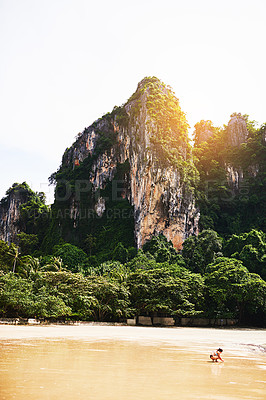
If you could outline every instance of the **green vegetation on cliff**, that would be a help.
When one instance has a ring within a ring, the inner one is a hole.
[[[93,161],[91,156],[88,156],[80,165],[74,168],[70,165],[62,166],[55,178],[58,182],[56,187],[55,198],[55,202],[52,206],[51,213],[52,217],[48,231],[42,246],[44,252],[51,252],[53,246],[63,241],[69,242],[80,247],[86,251],[89,245],[87,240],[89,235],[95,239],[95,243],[90,249],[90,254],[94,263],[93,255],[97,254],[99,259],[106,260],[110,259],[112,253],[119,242],[123,243],[126,247],[134,246],[134,222],[133,209],[126,197],[122,197],[123,191],[127,184],[127,176],[129,172],[129,165],[127,161],[125,163],[117,165],[116,172],[113,179],[119,184],[114,194],[112,182],[108,182],[104,189],[98,189],[96,193],[88,180],[88,175]],[[95,208],[98,200],[104,198],[104,211],[102,215],[98,215]]]
[[[130,111],[134,118],[138,117],[143,105],[147,114],[147,128],[149,132],[151,143],[160,165],[169,165],[174,167],[179,172],[181,180],[185,183],[188,191],[193,189],[198,179],[198,173],[196,168],[195,168],[191,145],[189,143],[188,131],[189,125],[187,121],[185,113],[181,109],[179,102],[170,86],[166,86],[162,81],[155,77],[146,77],[140,82],[136,91],[129,100],[127,104],[133,102],[133,109]]]
[[[201,214],[200,229],[213,229],[225,237],[235,233],[239,234],[250,230],[254,228],[266,231],[266,220],[264,211],[266,202],[266,173],[265,169],[266,161],[265,130],[265,124],[260,128],[256,129],[253,122],[248,120],[248,116],[244,116],[247,122],[248,134],[247,141],[239,146],[231,146],[228,138],[227,127],[220,129],[213,127],[211,120],[208,129],[212,131],[212,135],[208,137],[206,141],[199,142],[198,138],[203,136],[201,130],[206,128],[206,124],[196,124],[194,133],[196,141],[194,153],[197,160],[196,165],[200,174],[200,178],[197,190],[198,203]]]

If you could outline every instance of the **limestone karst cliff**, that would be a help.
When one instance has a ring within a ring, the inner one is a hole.
[[[205,146],[211,146],[211,141],[216,142],[221,151],[223,149],[240,149],[241,145],[247,142],[249,131],[248,133],[246,117],[239,113],[233,113],[231,116],[227,126],[224,130],[214,127],[211,121],[207,120],[207,121],[202,120],[195,125],[194,138],[195,146],[197,147],[203,144]],[[235,165],[224,156],[222,163],[227,174],[227,179],[230,186],[233,190],[238,190],[240,183],[244,178],[244,173],[241,167]],[[249,168],[249,173],[256,173],[257,167],[254,165]]]
[[[201,214],[200,229],[212,228],[223,235],[235,233],[237,231],[245,231],[257,226],[264,230],[265,220],[260,215],[264,207],[265,199],[264,193],[265,181],[265,144],[264,140],[265,130],[265,123],[261,128],[257,128],[255,121],[250,121],[247,115],[233,113],[226,127],[213,129],[213,135],[208,135],[212,126],[211,121],[201,121],[195,125],[195,145],[194,150],[197,160],[196,164],[200,174],[200,190],[199,205]],[[200,138],[207,138],[205,141]]]
[[[33,235],[38,235],[40,243],[45,235],[46,229],[49,222],[49,207],[45,205],[45,196],[43,192],[34,192],[26,182],[20,183],[15,183],[7,190],[6,195],[0,202],[0,239],[10,244],[11,243],[20,244],[19,239],[17,235],[23,232],[23,233]]]
[[[242,113],[233,113],[227,127],[227,135],[229,143],[233,146],[235,146],[239,147],[241,144],[246,142],[248,137],[248,132],[245,118],[240,114]]]
[[[196,172],[192,159],[187,132],[188,125],[186,119],[172,90],[156,78],[146,78],[139,83],[136,91],[125,105],[114,108],[113,112],[98,120],[77,137],[76,141],[64,154],[61,167],[54,177],[57,182],[56,203],[59,209],[61,192],[68,198],[64,200],[70,208],[70,221],[74,230],[78,233],[84,207],[84,200],[100,219],[110,210],[110,202],[118,204],[121,199],[127,200],[132,207],[134,226],[135,243],[139,249],[152,235],[161,233],[171,240],[176,248],[180,248],[185,238],[192,234],[198,234],[199,212],[195,205],[195,201],[191,182],[196,179]],[[71,175],[72,189],[63,188],[61,178],[68,179]],[[102,193],[111,185],[111,196]],[[89,233],[92,220],[88,217],[87,225]],[[124,168],[124,172],[116,174]]]
[[[17,243],[17,235],[20,231],[21,228],[19,223],[20,219],[20,209],[21,205],[26,203],[29,199],[30,195],[25,184],[14,184],[12,188],[7,192],[7,196],[1,200],[0,207],[0,240],[3,240],[10,244],[12,242]]]
[[[203,143],[207,141],[214,136],[214,135],[217,130],[217,128],[215,128],[210,120],[201,120],[201,121],[195,124],[194,137],[194,142],[195,146],[198,146]]]
[[[248,136],[248,132],[247,128],[246,119],[239,113],[232,114],[227,126],[226,133],[226,137],[228,141],[228,144],[235,148],[235,147],[239,148],[242,144],[247,142]],[[238,191],[241,186],[241,182],[244,178],[244,174],[243,169],[239,166],[234,166],[231,162],[227,163],[226,162],[227,178],[229,183],[231,187],[234,191]],[[254,166],[251,167],[254,169]]]

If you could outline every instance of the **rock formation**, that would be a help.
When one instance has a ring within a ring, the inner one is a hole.
[[[208,141],[208,139],[214,135],[217,130],[217,128],[215,128],[210,120],[201,120],[201,121],[195,124],[194,138],[195,146],[198,146],[204,142]]]
[[[227,132],[228,144],[234,147],[240,147],[241,144],[247,142],[248,132],[245,118],[239,113],[235,113],[231,115],[231,119],[229,120],[227,128]],[[229,164],[226,165],[228,183],[234,191],[238,191],[240,189],[244,176],[243,170],[240,167],[236,168]]]
[[[176,248],[181,248],[183,240],[190,235],[198,233],[199,212],[196,208],[193,192],[189,185],[193,164],[187,134],[187,122],[172,91],[156,78],[146,78],[138,84],[137,90],[125,105],[116,108],[110,113],[98,120],[78,136],[77,140],[64,154],[61,167],[55,178],[58,186],[63,171],[82,171],[87,164],[86,175],[88,180],[80,182],[75,181],[75,188],[69,197],[69,203],[74,227],[78,229],[81,206],[79,190],[88,190],[94,210],[99,218],[107,211],[106,199],[101,193],[110,182],[112,186],[112,202],[119,201],[119,197],[126,198],[133,207],[134,219],[135,241],[139,249],[152,235],[161,233],[171,240]],[[127,170],[119,180],[114,179],[120,166],[128,165]]]
[[[240,113],[236,114],[236,113],[231,115],[231,118],[228,124],[227,131],[229,143],[233,146],[235,146],[239,147],[242,143],[246,142],[248,136],[248,132],[245,119]]]
[[[0,240],[3,240],[10,244],[12,242],[17,243],[16,236],[20,231],[19,223],[20,215],[20,206],[28,201],[28,193],[23,185],[14,184],[11,189],[7,192],[7,196],[1,200],[0,207]]]

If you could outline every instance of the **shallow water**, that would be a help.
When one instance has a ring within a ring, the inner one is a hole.
[[[0,326],[0,400],[18,399],[23,400],[92,399],[103,400],[148,399],[163,400],[169,397],[174,399],[266,399],[266,330],[236,330],[185,328],[157,328],[94,326],[66,326],[38,327]],[[213,363],[209,361],[209,353],[219,346],[223,347],[225,363]]]

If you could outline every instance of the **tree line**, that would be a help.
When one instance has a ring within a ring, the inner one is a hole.
[[[112,259],[95,265],[91,265],[89,253],[69,243],[54,246],[53,254],[36,257],[32,254],[27,254],[26,237],[22,235],[25,244],[20,247],[0,241],[0,316],[5,317],[15,317],[72,320],[121,321],[138,315],[161,316],[173,316],[177,322],[180,317],[237,318],[243,324],[266,326],[266,279],[265,256],[266,238],[263,232],[254,229],[244,234],[233,235],[225,241],[214,230],[206,230],[185,240],[182,252],[177,252],[171,243],[163,235],[155,236],[140,250],[134,253],[119,243],[114,250]],[[92,246],[93,238],[88,238]]]

